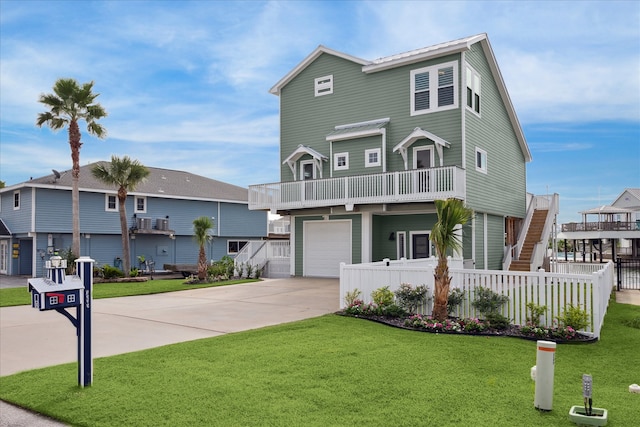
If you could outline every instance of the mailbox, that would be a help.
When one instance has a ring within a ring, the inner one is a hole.
[[[31,295],[32,307],[41,311],[54,310],[68,318],[76,329],[76,334],[78,338],[78,384],[83,387],[91,384],[93,379],[93,367],[91,335],[91,314],[93,275],[92,273],[94,260],[87,257],[81,257],[76,260],[76,270],[78,274],[71,277],[65,275],[66,262],[56,255],[45,263],[46,277],[28,279],[28,288]],[[68,307],[76,307],[76,317],[67,311]]]
[[[47,278],[33,278],[28,280],[29,288],[31,296],[32,307],[42,311],[68,307],[80,306],[83,303],[82,298],[84,288],[84,284],[80,279],[73,277],[66,280],[60,284],[53,281]]]

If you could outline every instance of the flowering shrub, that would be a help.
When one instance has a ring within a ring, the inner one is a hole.
[[[579,333],[575,329],[570,326],[546,327],[542,327],[534,325],[529,324],[521,327],[520,330],[523,334],[534,337],[539,338],[551,338],[567,340],[575,339]]]
[[[405,320],[405,326],[419,329],[423,329],[435,332],[446,332],[444,331],[458,332],[462,330],[461,324],[455,320],[449,319],[443,322],[433,319],[429,316],[423,316],[419,314],[415,314]]]
[[[462,322],[462,327],[465,332],[480,332],[486,329],[486,327],[485,323],[481,321],[477,318],[470,318],[468,319],[464,319]]]

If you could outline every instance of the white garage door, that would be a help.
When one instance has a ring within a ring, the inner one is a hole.
[[[339,277],[339,267],[341,262],[351,264],[351,221],[308,221],[304,223],[303,250],[303,275],[313,277]]]

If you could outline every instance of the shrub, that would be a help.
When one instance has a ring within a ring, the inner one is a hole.
[[[239,277],[243,277],[244,268],[244,264],[242,263],[237,263],[239,264],[235,265],[236,276]]]
[[[527,315],[526,320],[529,325],[536,326],[540,324],[540,317],[543,315],[547,308],[547,306],[542,306],[538,305],[533,302],[530,302],[526,304],[527,311]]]
[[[138,277],[138,276],[140,273],[138,268],[133,267],[130,271],[130,277]]]
[[[509,300],[507,296],[493,292],[490,288],[476,287],[475,290],[475,299],[472,303],[472,306],[476,308],[482,314],[486,317],[491,314],[496,313],[500,310],[505,303]]]
[[[447,309],[449,316],[461,305],[464,300],[464,296],[465,292],[457,288],[452,288],[448,296]]]
[[[388,306],[394,303],[394,293],[390,290],[388,286],[387,286],[376,289],[372,292],[371,296],[375,304],[380,307]]]
[[[247,278],[251,278],[253,274],[254,268],[254,266],[248,263],[246,265],[246,276]]]
[[[255,279],[259,279],[261,276],[263,272],[263,268],[260,268],[256,267],[254,273],[254,275]]]
[[[187,277],[183,283],[184,284],[197,284],[201,283],[201,282],[197,275],[192,274],[188,277]]]
[[[78,257],[73,253],[71,248],[66,249],[68,250],[63,250],[61,254],[60,255],[62,259],[66,260],[67,264],[67,266],[65,270],[65,274],[70,275],[74,273],[75,269],[75,261]]]
[[[478,319],[477,318],[473,318],[471,319],[465,319],[461,322],[463,330],[467,332],[479,332],[483,331],[486,327],[486,325]]]
[[[633,328],[640,329],[640,316],[635,317],[630,319],[624,319],[622,323],[627,326]]]
[[[566,306],[563,315],[557,317],[558,322],[565,327],[571,327],[576,330],[584,330],[589,324],[589,316],[587,312],[579,307],[569,304],[568,309]]]
[[[215,262],[207,268],[207,276],[213,278],[213,280],[224,280],[228,279],[227,272],[227,266],[219,262]]]
[[[501,330],[507,329],[510,324],[510,319],[498,313],[491,313],[486,316],[486,322],[488,323],[489,327],[494,329]]]
[[[352,291],[348,291],[345,295],[344,300],[347,306],[351,306],[360,296],[361,295],[361,291],[357,288]]]
[[[404,308],[394,303],[384,306],[379,307],[379,314],[387,317],[398,318],[406,316],[407,312]]]
[[[418,307],[422,306],[429,300],[427,287],[423,285],[415,287],[407,283],[402,283],[399,288],[395,291],[395,295],[398,305],[403,309],[410,313],[416,313]]]
[[[120,278],[124,277],[124,273],[119,269],[110,265],[104,265],[103,270],[103,275],[104,279],[107,279]]]

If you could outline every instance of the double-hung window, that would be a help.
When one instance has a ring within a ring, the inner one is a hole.
[[[476,170],[483,173],[487,174],[487,152],[481,149],[476,147]]]
[[[479,115],[481,110],[480,109],[480,102],[481,84],[480,75],[474,70],[471,67],[467,66],[466,71],[466,88],[467,92],[466,97],[466,104],[467,108]]]
[[[135,213],[146,213],[146,197],[136,196],[135,197]]]
[[[117,198],[117,196],[112,194],[106,194],[105,199],[105,211],[112,212],[118,211]]]
[[[454,61],[437,65],[418,69],[410,71],[411,85],[411,115],[416,115],[451,109],[458,107],[458,63]]]
[[[20,191],[18,190],[13,192],[13,209],[15,210],[19,210],[20,208]]]

